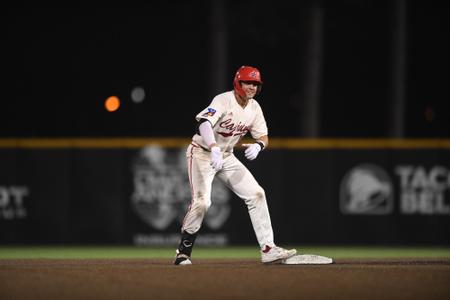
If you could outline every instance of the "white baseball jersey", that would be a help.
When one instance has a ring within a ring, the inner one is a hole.
[[[250,132],[253,138],[256,139],[268,134],[266,122],[261,108],[258,102],[254,99],[250,99],[246,107],[242,108],[237,101],[233,91],[229,91],[218,95],[212,100],[211,104],[196,116],[197,122],[201,119],[206,119],[211,123],[216,141],[221,150],[225,152],[232,152],[233,148],[246,133]],[[193,142],[202,147],[207,149],[209,148],[199,134],[193,135]]]

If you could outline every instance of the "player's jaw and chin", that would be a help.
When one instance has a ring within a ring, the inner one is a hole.
[[[242,83],[242,88],[244,91],[246,95],[247,100],[252,99],[256,94],[257,90],[257,86],[255,85]]]
[[[256,94],[256,92],[254,91],[246,91],[246,94],[247,100],[252,99]]]

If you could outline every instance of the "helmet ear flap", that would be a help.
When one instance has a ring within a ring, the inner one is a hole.
[[[246,96],[245,95],[245,93],[243,89],[242,88],[240,80],[239,81],[236,77],[233,83],[234,87],[234,89],[238,94],[239,95],[242,97]]]

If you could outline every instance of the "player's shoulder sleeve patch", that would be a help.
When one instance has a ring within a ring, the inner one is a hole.
[[[216,111],[214,108],[208,107],[206,112],[205,112],[201,115],[204,117],[210,117],[215,115]]]

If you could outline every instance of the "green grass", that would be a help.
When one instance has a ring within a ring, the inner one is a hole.
[[[101,258],[105,259],[114,258],[172,258],[174,255],[174,248],[145,247],[123,246],[0,246],[0,259],[22,259],[39,258],[62,259],[72,259]],[[413,257],[428,258],[450,258],[450,247],[428,247],[422,246],[418,247],[408,246],[397,247],[365,246],[292,246],[302,253],[307,254],[315,254],[338,258],[409,258]],[[229,247],[221,248],[195,247],[194,254],[196,258],[259,258],[259,252],[257,247]]]

